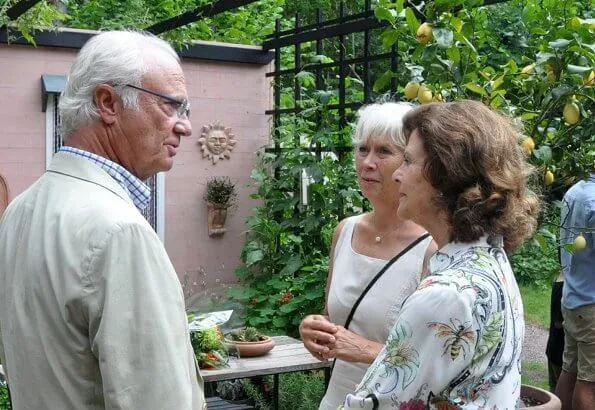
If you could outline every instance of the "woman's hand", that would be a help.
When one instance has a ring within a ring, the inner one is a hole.
[[[377,342],[365,338],[348,330],[341,326],[337,326],[337,330],[334,335],[336,341],[329,346],[329,351],[324,358],[334,358],[345,361],[350,362],[367,363],[371,364],[382,349],[383,345]]]
[[[326,355],[328,354],[329,350],[328,344],[329,345],[335,342],[335,338],[333,335],[339,327],[330,321],[327,316],[319,315],[307,315],[300,324],[299,331],[305,347],[313,356],[322,361],[327,359]]]

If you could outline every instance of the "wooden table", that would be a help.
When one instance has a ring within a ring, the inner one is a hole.
[[[230,358],[229,367],[212,370],[207,370],[201,369],[201,374],[205,382],[211,382],[267,375],[273,375],[274,379],[274,408],[278,410],[279,374],[293,372],[309,370],[322,369],[325,371],[325,383],[328,384],[332,361],[320,361],[315,358],[306,350],[301,341],[287,336],[274,336],[275,346],[267,355],[251,358]]]

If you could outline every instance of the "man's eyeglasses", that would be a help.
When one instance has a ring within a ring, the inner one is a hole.
[[[187,99],[179,100],[156,92],[151,90],[129,84],[126,84],[125,86],[141,91],[145,92],[150,94],[161,98],[171,104],[177,106],[176,111],[179,118],[183,118],[185,115],[188,119],[190,115],[190,105]]]

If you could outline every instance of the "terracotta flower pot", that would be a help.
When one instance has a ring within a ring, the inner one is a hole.
[[[533,410],[559,410],[562,408],[560,399],[552,393],[534,386],[522,385],[521,388],[521,409],[525,408]],[[529,402],[525,406],[525,401]]]
[[[275,345],[275,343],[273,339],[267,336],[263,336],[264,340],[253,342],[243,342],[228,340],[226,342],[234,345],[240,357],[252,357],[261,356],[267,353],[273,349]]]
[[[208,216],[208,232],[209,236],[216,236],[221,235],[226,232],[225,224],[227,216],[227,212],[228,206],[221,204],[216,204],[208,202],[207,204]]]

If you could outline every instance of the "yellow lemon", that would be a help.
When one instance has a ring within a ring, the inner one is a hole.
[[[437,102],[443,102],[443,98],[441,93],[439,92],[433,96],[433,97],[432,101]]]
[[[534,64],[530,64],[522,68],[520,73],[519,76],[519,77],[526,78],[532,73],[534,72]]]
[[[423,85],[422,84],[419,88],[417,95],[418,101],[422,104],[426,104],[432,102],[432,97],[433,97],[432,93],[428,88]]]
[[[555,180],[554,175],[551,171],[548,170],[545,174],[544,180],[546,185],[550,185],[553,184],[554,180]]]
[[[579,17],[575,16],[571,18],[569,22],[570,27],[574,30],[578,30],[580,28],[581,24],[581,20]]]
[[[421,44],[425,45],[433,39],[433,34],[432,25],[426,22],[420,25],[416,33],[416,37],[418,42]]]
[[[416,98],[420,87],[420,84],[415,82],[410,82],[405,86],[404,93],[406,98],[411,100]]]
[[[579,108],[577,104],[573,102],[569,102],[565,104],[563,111],[563,115],[565,119],[569,124],[573,125],[577,123],[579,121],[580,117],[580,112]]]
[[[535,143],[533,139],[534,138],[528,137],[522,141],[521,146],[523,150],[527,155],[531,155],[533,152],[535,147]]]
[[[585,237],[581,234],[579,234],[575,239],[573,245],[575,251],[579,251],[583,250],[587,247],[587,243]]]
[[[589,75],[585,77],[583,81],[584,85],[591,86],[595,85],[595,71],[592,70],[589,74]]]

